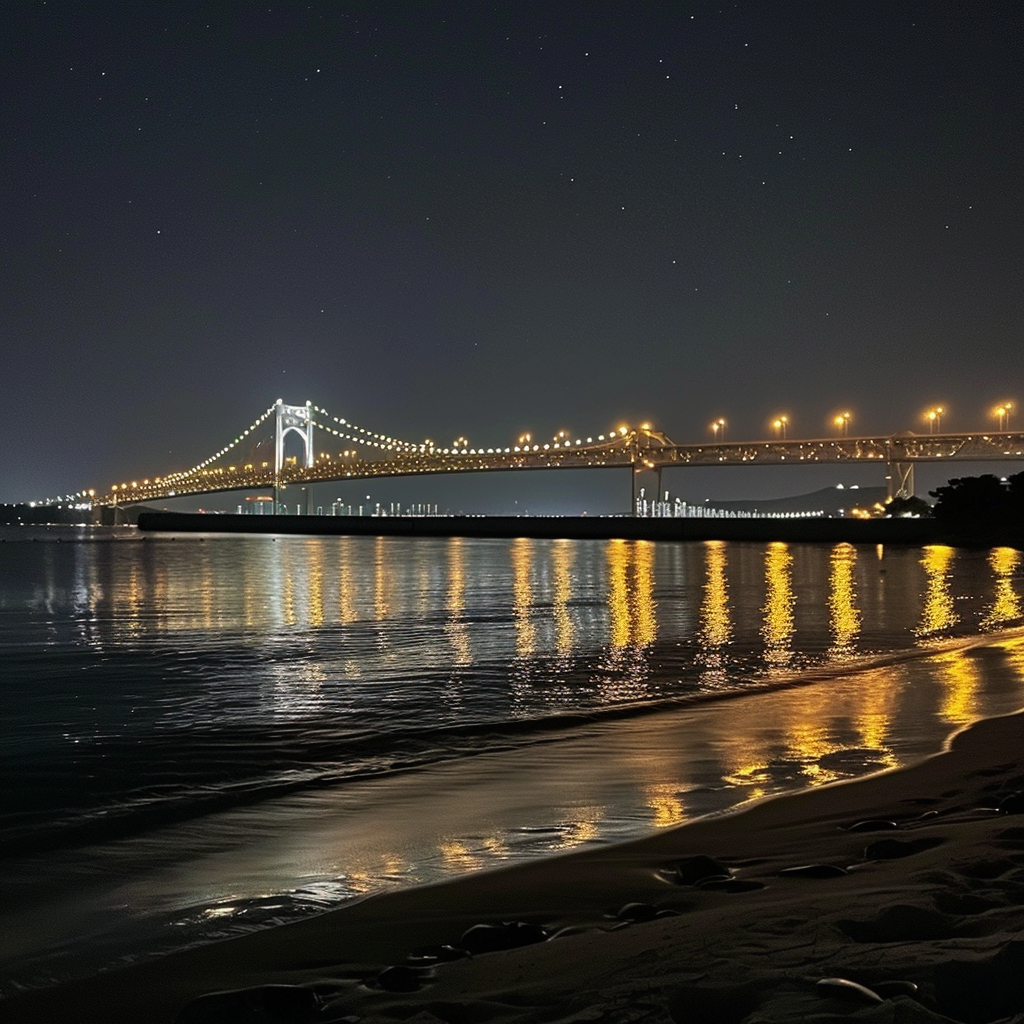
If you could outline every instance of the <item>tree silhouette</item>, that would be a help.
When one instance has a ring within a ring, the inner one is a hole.
[[[932,513],[936,519],[957,530],[984,531],[1021,531],[1024,527],[1024,471],[1003,480],[991,474],[953,479],[929,494],[937,499]]]

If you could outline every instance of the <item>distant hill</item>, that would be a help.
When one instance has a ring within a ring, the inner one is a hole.
[[[769,499],[719,500],[711,499],[704,503],[707,507],[721,510],[764,514],[820,512],[826,516],[834,517],[848,515],[851,508],[872,509],[876,502],[884,505],[887,497],[886,487],[852,487],[828,487],[797,496]]]

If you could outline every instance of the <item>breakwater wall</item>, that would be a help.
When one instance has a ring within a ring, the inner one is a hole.
[[[954,536],[934,519],[881,519],[865,520],[838,518],[777,519],[773,518],[717,519],[686,518],[441,516],[429,517],[323,516],[280,515],[276,516],[146,511],[139,516],[138,525],[142,531],[298,535],[400,536],[580,539],[638,539],[672,541],[835,542],[866,543],[988,545],[1000,542],[1020,547],[1008,538]]]

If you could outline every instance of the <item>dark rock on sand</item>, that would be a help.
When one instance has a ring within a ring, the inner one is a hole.
[[[613,915],[617,920],[636,923],[649,921],[655,919],[659,910],[651,904],[640,902],[632,902],[624,905]]]
[[[888,999],[898,996],[904,996],[915,998],[920,990],[917,984],[909,980],[895,979],[872,983],[871,989],[884,999]]]
[[[478,954],[520,947],[544,941],[548,938],[548,933],[538,925],[515,921],[498,924],[479,924],[471,927],[460,937],[460,945],[471,954]]]
[[[778,877],[787,878],[823,879],[846,876],[848,872],[844,867],[828,864],[811,864],[791,867],[783,869],[778,872]]]
[[[943,839],[935,837],[923,837],[915,840],[908,840],[884,839],[868,844],[864,851],[864,858],[868,860],[884,860],[897,859],[913,855],[941,844]]]
[[[821,997],[837,998],[862,1004],[875,1004],[883,1002],[882,997],[870,988],[848,979],[837,977],[820,979],[816,984],[815,989]]]
[[[895,830],[900,827],[895,821],[883,819],[867,819],[848,826],[847,831],[852,832],[869,832]]]
[[[307,988],[289,985],[266,985],[253,988],[208,993],[187,1004],[175,1017],[175,1024],[294,1024],[303,1024],[317,1020],[320,1004],[314,992]]]
[[[711,877],[730,878],[732,873],[728,867],[713,859],[704,855],[698,855],[674,862],[664,872],[665,876],[676,884],[691,886],[703,880]]]

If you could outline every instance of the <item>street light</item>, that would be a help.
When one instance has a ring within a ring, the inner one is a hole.
[[[787,434],[788,417],[784,415],[776,418],[773,423],[777,438],[785,439]]]
[[[1011,402],[1004,402],[993,410],[993,415],[997,417],[999,422],[999,430],[1002,431],[1009,429],[1009,418],[1013,407]]]
[[[723,418],[719,418],[710,425],[714,438],[716,442],[720,440],[724,441],[726,422]]]
[[[928,421],[930,433],[941,433],[941,419],[945,410],[941,407],[936,407],[927,411],[924,418]]]
[[[835,417],[834,424],[837,428],[841,436],[847,436],[851,414],[848,412],[843,412]]]

